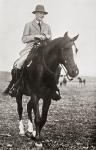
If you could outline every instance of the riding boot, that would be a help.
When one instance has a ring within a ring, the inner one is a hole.
[[[12,97],[16,97],[16,96],[18,92],[19,86],[20,88],[20,83],[21,79],[22,71],[21,69],[16,68],[16,80],[14,84],[11,89],[10,88],[9,95]]]
[[[60,100],[61,98],[60,92],[58,88],[57,90],[52,90],[51,94],[51,98],[56,101]]]
[[[6,88],[2,94],[5,96],[8,95],[11,87],[10,84],[9,84],[7,88]]]

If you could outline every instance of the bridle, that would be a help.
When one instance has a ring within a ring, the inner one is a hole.
[[[60,64],[61,68],[63,69],[65,73],[64,77],[67,77],[68,80],[71,81],[74,79],[68,75],[68,71],[66,69],[63,64]],[[77,55],[78,50],[74,42],[73,43],[73,44],[75,48],[75,52]],[[61,48],[61,51],[63,57],[63,48]]]
[[[65,73],[64,77],[67,77],[68,80],[71,81],[74,79],[72,78],[68,75],[68,71],[65,69],[64,65],[61,64],[61,66]]]

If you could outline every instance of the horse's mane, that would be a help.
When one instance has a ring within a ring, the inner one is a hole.
[[[58,38],[56,38],[52,40],[50,40],[46,46],[48,50],[51,49],[52,49],[57,46],[59,42],[60,42],[62,38],[60,37]]]
[[[49,41],[45,47],[44,45],[44,48],[46,52],[47,53],[52,50],[60,49],[63,43],[63,46],[67,44],[70,40],[70,38],[67,34],[67,36],[59,37]]]
[[[52,40],[50,40],[46,43],[48,44],[44,44],[44,42],[42,43],[41,44],[38,48],[38,55],[40,56],[42,53],[43,50],[46,54],[47,53],[52,50],[57,49],[57,46],[60,41],[61,41],[62,37],[58,37],[60,38],[56,38]],[[46,41],[45,40],[45,42],[46,42]]]

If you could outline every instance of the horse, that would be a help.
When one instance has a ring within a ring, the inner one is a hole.
[[[84,80],[82,81],[84,84],[85,86],[86,82],[86,79],[82,79]]]
[[[85,86],[86,82],[86,79],[82,79],[81,77],[76,78],[78,79],[80,84],[82,84],[82,82]]]
[[[56,71],[59,65],[60,64],[64,65],[65,69],[66,67],[67,75],[71,77],[71,78],[75,78],[79,73],[79,70],[76,64],[75,63],[73,55],[73,51],[72,46],[74,45],[75,47],[75,40],[77,40],[78,36],[78,35],[72,38],[71,39],[68,35],[68,32],[66,32],[63,37],[59,37],[49,41],[46,45],[39,47],[38,48],[38,52],[29,64],[27,68],[26,66],[25,73],[23,74],[23,78],[21,84],[22,86],[20,87],[16,96],[17,108],[18,113],[19,117],[19,128],[20,132],[19,133],[20,135],[24,135],[25,133],[22,118],[23,107],[22,106],[22,96],[25,95],[30,96],[30,99],[27,104],[28,120],[28,134],[26,131],[26,135],[29,136],[29,133],[31,136],[29,137],[34,137],[36,146],[42,146],[41,133],[41,131],[45,124],[47,120],[47,116],[49,108],[51,104],[52,99],[51,94],[50,94],[52,90],[57,88],[56,81],[54,77],[56,73]],[[32,114],[32,109],[34,113],[34,120],[36,131],[36,135],[34,135],[33,125]],[[43,102],[42,107],[42,112],[40,115],[39,108],[39,102],[41,98]],[[12,76],[14,76],[15,70],[14,68]]]

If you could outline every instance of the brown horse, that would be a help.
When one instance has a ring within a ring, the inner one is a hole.
[[[48,42],[48,44],[40,47],[38,48],[38,52],[34,58],[33,57],[32,63],[30,63],[26,69],[24,74],[23,75],[21,86],[18,91],[16,98],[18,114],[19,114],[20,126],[19,124],[20,134],[24,134],[24,129],[22,119],[22,113],[23,109],[22,104],[22,97],[24,94],[31,97],[27,105],[28,119],[28,129],[27,136],[29,136],[29,132],[31,133],[31,137],[34,136],[32,120],[32,108],[34,113],[35,118],[34,120],[36,129],[36,133],[35,137],[36,145],[39,144],[41,145],[42,144],[40,136],[41,130],[45,123],[46,123],[48,111],[51,103],[51,98],[52,100],[51,94],[50,94],[53,89],[57,89],[56,81],[54,77],[59,64],[63,64],[67,71],[67,74],[71,77],[73,78],[77,76],[79,72],[78,68],[74,61],[72,46],[76,44],[74,42],[78,37],[78,35],[73,38],[71,38],[69,37],[67,31],[64,36],[65,37],[60,37]],[[41,97],[43,101],[42,109],[42,113],[40,116],[39,107],[39,101]],[[15,71],[13,69],[13,76]]]

